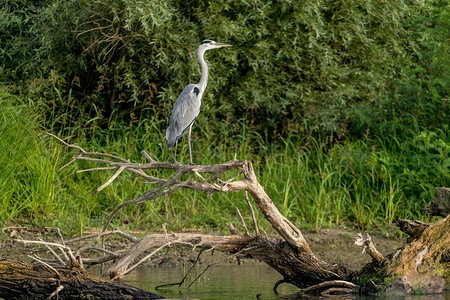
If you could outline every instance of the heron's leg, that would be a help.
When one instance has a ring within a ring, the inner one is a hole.
[[[193,162],[192,158],[191,143],[191,134],[192,124],[194,123],[192,123],[189,128],[188,137],[189,154],[190,158],[190,163],[192,166]]]
[[[178,141],[176,141],[175,144],[174,151],[174,155],[173,162],[176,163],[177,161],[176,160],[177,146]]]

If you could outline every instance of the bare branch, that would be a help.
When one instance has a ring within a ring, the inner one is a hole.
[[[236,207],[237,212],[240,218],[240,219],[245,231],[245,234],[250,236],[250,234],[246,225],[245,221],[242,216],[238,208]]]
[[[122,158],[118,156],[110,154],[105,153],[93,152],[85,152],[83,153],[79,153],[79,155],[86,156],[97,156],[109,158],[117,160],[123,163],[130,163],[130,160]]]
[[[201,174],[196,171],[198,170],[193,170],[194,174],[198,176],[202,181],[203,182],[207,181],[206,180]]]
[[[331,288],[342,288],[355,289],[359,287],[355,284],[347,281],[339,280],[334,280],[332,281],[328,281],[317,284],[309,287],[302,290],[304,293],[309,293],[314,292],[318,290],[322,290],[325,289],[327,290]]]
[[[69,144],[58,137],[48,132],[44,134],[44,138],[45,136],[49,136],[52,137],[60,142],[67,147],[72,148],[74,148],[80,150],[82,153],[86,153],[86,151],[80,147],[78,146]]]
[[[256,218],[255,213],[253,209],[253,207],[248,196],[248,192],[246,190],[245,192],[245,197],[250,210],[254,226],[255,234],[257,236],[259,236],[259,229],[258,227]]]
[[[83,247],[79,249],[78,249],[75,254],[76,257],[80,256],[82,252],[86,251],[93,250],[105,253],[116,258],[119,258],[120,256],[118,253],[101,248],[97,247]]]
[[[121,167],[120,167],[110,179],[101,186],[93,193],[94,195],[101,191],[102,190],[114,181],[125,169],[125,167],[123,166]]]
[[[115,167],[97,167],[99,168],[94,168],[79,170],[75,172],[77,173],[88,172],[92,171],[96,171],[111,170],[118,169]],[[74,159],[73,161],[75,161]]]
[[[70,250],[70,248],[64,245],[56,243],[51,242],[39,241],[33,241],[20,239],[16,239],[13,241],[20,242],[26,244],[38,244],[52,246],[64,249],[65,250]]]
[[[55,274],[59,277],[57,278],[61,278],[61,276],[59,272],[53,267],[47,263],[41,260],[34,256],[28,255],[26,255],[30,258],[36,261],[37,261],[45,266],[54,272],[55,272]]]
[[[156,161],[152,158],[151,157],[145,150],[143,150],[140,152],[144,155],[143,156],[151,163]]]
[[[243,172],[241,170],[238,174],[231,178],[225,181],[223,181],[219,179],[218,180],[223,183],[224,186],[228,185],[231,182],[237,178],[241,175],[242,175]]]
[[[107,221],[103,228],[103,231],[105,231],[107,227],[108,227],[112,220],[112,219],[117,211],[126,206],[132,204],[140,204],[145,202],[146,201],[153,200],[158,198],[169,193],[179,189],[183,187],[187,187],[189,180],[188,181],[173,186],[165,190],[158,193],[152,195],[152,194],[148,192],[135,199],[127,201],[121,204],[114,209],[109,216]]]
[[[65,244],[64,239],[59,228],[57,227],[44,227],[47,229],[55,230],[60,238],[61,240],[61,242],[64,246]]]
[[[45,246],[56,258],[60,263],[63,267],[65,264],[64,262],[49,245],[45,244]],[[42,241],[42,240],[40,237],[39,239]]]
[[[58,297],[58,293],[64,289],[64,286],[63,285],[59,285],[55,291],[49,296],[49,300],[50,299],[56,296],[57,297]]]
[[[110,235],[114,235],[116,234],[125,238],[135,243],[139,241],[139,239],[133,236],[129,235],[125,233],[120,230],[116,229],[117,230],[109,231],[103,231],[99,233],[98,233],[87,235],[69,240],[66,241],[67,244],[78,242],[83,240],[95,238],[102,237]]]
[[[58,172],[62,171],[64,169],[71,164],[77,160],[74,158],[71,159],[71,160],[60,168],[59,167]]]

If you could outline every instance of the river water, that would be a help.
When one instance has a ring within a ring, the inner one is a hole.
[[[276,281],[282,278],[276,271],[263,264],[244,264],[239,265],[235,264],[214,265],[207,269],[205,273],[201,274],[205,269],[205,265],[195,267],[181,287],[175,286],[155,290],[155,287],[164,284],[180,282],[188,269],[182,266],[170,267],[160,267],[148,266],[139,268],[126,276],[124,282],[146,290],[158,293],[170,299],[190,299],[213,300],[244,299],[265,299],[282,300],[280,299],[292,300],[296,299],[321,300],[345,299],[346,300],[379,300],[383,299],[396,300],[450,300],[450,290],[442,295],[395,296],[335,296],[331,297],[307,296],[297,295],[299,289],[292,285],[287,284],[283,284],[278,287],[278,294],[275,294],[272,289]],[[199,274],[201,276],[189,287],[188,287]]]

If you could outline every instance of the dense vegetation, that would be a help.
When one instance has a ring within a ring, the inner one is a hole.
[[[164,133],[173,103],[183,86],[200,78],[194,51],[201,40],[208,38],[233,44],[233,48],[211,51],[207,55],[211,70],[210,81],[194,131],[195,161],[205,164],[219,162],[236,156],[254,161],[262,183],[283,213],[302,226],[318,227],[339,225],[366,228],[385,227],[399,217],[424,218],[422,206],[432,195],[435,187],[450,185],[449,133],[450,47],[450,11],[448,1],[378,1],[259,1],[168,1],[110,0],[90,1],[72,0],[10,1],[0,0],[0,102],[0,194],[2,222],[22,222],[82,229],[86,226],[98,226],[112,207],[141,193],[147,187],[135,179],[125,178],[94,197],[90,192],[107,180],[109,173],[74,175],[75,165],[62,172],[56,172],[68,159],[68,153],[53,141],[39,139],[43,132],[49,130],[87,149],[110,152],[140,161],[139,151],[144,148],[160,160],[169,160],[171,155],[164,147]],[[172,229],[199,227],[221,228],[226,221],[235,220],[234,206],[246,209],[241,195],[215,195],[213,200],[188,191],[173,196],[167,210],[164,201],[125,209],[117,222],[124,222],[133,227],[158,228],[168,216]]]

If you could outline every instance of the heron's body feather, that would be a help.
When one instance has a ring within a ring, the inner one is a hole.
[[[198,115],[200,111],[201,101],[201,94],[199,91],[197,84],[190,84],[186,86],[179,96],[174,106],[167,131],[166,132],[166,140],[167,138],[166,148],[168,149],[174,145],[177,140],[179,140],[193,122]]]

